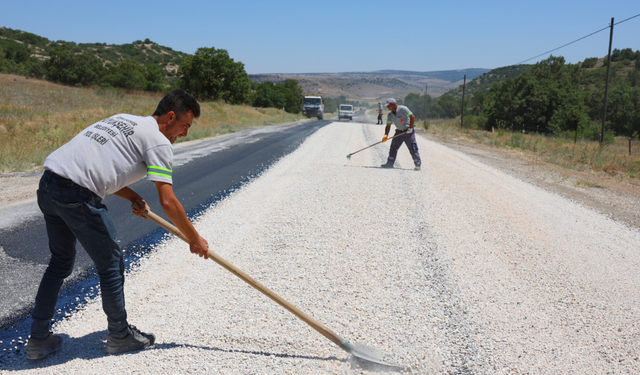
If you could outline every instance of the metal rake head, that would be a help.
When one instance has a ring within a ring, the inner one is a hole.
[[[356,343],[352,344],[344,340],[340,346],[344,350],[348,352],[360,360],[363,360],[372,364],[380,365],[400,370],[404,369],[404,367],[394,365],[384,362],[382,357],[385,356],[383,352],[375,348],[361,344]]]

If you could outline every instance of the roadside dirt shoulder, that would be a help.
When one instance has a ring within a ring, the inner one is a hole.
[[[539,160],[518,150],[502,149],[494,148],[459,138],[452,138],[444,137],[428,132],[420,132],[422,136],[474,157],[484,163],[548,191],[555,193],[632,227],[640,228],[640,181],[635,181],[620,175],[609,175],[603,172],[590,171],[586,172],[571,170]]]
[[[20,173],[0,174],[0,209],[6,208],[10,206],[36,200],[36,193],[42,172],[32,172],[30,173]]]

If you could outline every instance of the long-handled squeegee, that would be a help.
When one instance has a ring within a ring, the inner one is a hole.
[[[361,359],[378,364],[391,367],[400,368],[400,367],[388,364],[382,361],[382,352],[374,348],[359,344],[354,344],[350,343],[314,319],[300,310],[290,303],[218,255],[209,249],[209,258],[253,287],[283,307],[344,350]],[[139,204],[135,203],[131,206],[141,212],[143,216],[149,219],[183,240],[188,243],[190,242],[179,229],[156,214],[148,210],[142,210]]]
[[[357,153],[369,148],[378,144],[383,143],[383,141],[380,141],[373,144],[359,150],[347,155],[347,159],[351,159],[351,156]],[[404,132],[387,139],[388,140],[395,138],[399,136],[407,134]]]

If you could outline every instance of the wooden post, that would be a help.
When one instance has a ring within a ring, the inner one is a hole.
[[[605,87],[604,101],[603,112],[603,117],[601,130],[600,141],[600,145],[602,146],[604,139],[605,130],[606,114],[607,103],[608,93],[608,89],[610,73],[610,69],[612,64],[611,57],[612,39],[613,33],[614,19],[612,16],[611,21],[611,25],[609,46],[608,53],[608,60],[606,76]]]
[[[428,110],[428,100],[427,96],[428,90],[428,85],[425,85],[425,113],[424,111],[425,120],[426,122]]]
[[[462,96],[461,111],[461,130],[463,127],[464,107],[465,85],[466,87],[466,75],[464,75],[463,88]]]

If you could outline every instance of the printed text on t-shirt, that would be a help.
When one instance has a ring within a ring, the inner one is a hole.
[[[104,123],[111,125],[111,127],[116,129],[120,131],[124,136],[128,137],[134,134],[134,128],[137,124],[137,123],[125,118],[119,116],[115,116],[101,121]]]

